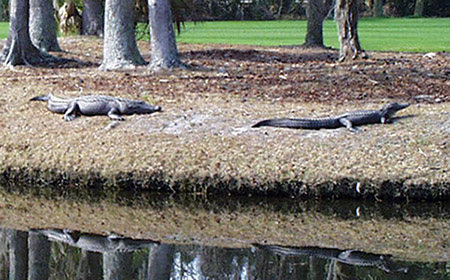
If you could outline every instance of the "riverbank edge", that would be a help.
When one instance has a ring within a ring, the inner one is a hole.
[[[371,180],[364,178],[338,178],[321,182],[316,184],[303,182],[298,180],[270,181],[263,183],[252,183],[248,178],[222,178],[218,176],[198,176],[190,174],[183,178],[173,178],[163,172],[157,173],[136,174],[132,172],[104,175],[94,171],[82,172],[68,172],[57,169],[46,169],[10,166],[2,166],[0,170],[0,186],[7,190],[31,193],[42,192],[55,194],[80,193],[88,191],[101,191],[114,195],[129,191],[157,192],[164,193],[179,193],[209,195],[237,195],[252,196],[285,197],[304,199],[318,198],[335,199],[371,199],[387,201],[450,201],[450,182],[437,182],[409,183],[404,179],[397,179],[387,178],[383,180]]]

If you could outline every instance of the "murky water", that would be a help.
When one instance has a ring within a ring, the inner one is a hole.
[[[72,197],[46,199],[32,195],[23,196],[0,192],[0,280],[7,279],[450,279],[450,257],[449,228],[450,206],[446,203],[418,203],[404,204],[348,201],[302,201],[287,199],[228,197],[213,198],[148,194],[121,195],[120,199],[104,198],[76,199]]]

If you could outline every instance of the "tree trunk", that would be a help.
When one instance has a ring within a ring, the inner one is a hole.
[[[54,61],[54,58],[42,52],[32,44],[29,33],[29,4],[28,0],[10,0],[10,27],[7,42],[0,59],[4,64],[13,66],[18,65],[25,64],[29,65],[42,63],[47,61],[47,59]]]
[[[104,22],[103,8],[101,0],[84,0],[83,2],[82,25],[82,29],[81,34],[86,35],[103,36]]]
[[[57,31],[55,18],[54,13],[54,8],[51,0],[29,0],[30,6],[30,23],[29,30],[32,43],[37,47],[47,52],[52,51],[61,51],[60,47],[57,40]]]
[[[28,236],[29,258],[28,262],[29,274],[28,280],[48,280],[50,272],[49,267],[51,244],[47,237],[36,232],[31,231]]]
[[[323,22],[331,6],[332,1],[328,0],[309,0],[306,8],[307,22],[307,31],[304,46],[309,47],[324,47],[323,40]]]
[[[0,21],[4,21],[4,13],[3,4],[4,3],[0,2]]]
[[[373,16],[375,17],[379,17],[383,16],[383,0],[374,0],[373,11]]]
[[[124,253],[118,252],[104,252],[103,255],[103,280],[124,280],[133,279],[132,274],[132,259],[133,253],[129,252]]]
[[[157,70],[161,69],[182,68],[187,67],[178,59],[178,54],[173,26],[169,0],[148,0],[149,10],[150,31],[151,45],[151,59],[150,68]]]
[[[106,0],[105,5],[105,29],[104,40],[103,61],[100,69],[108,70],[124,68],[133,68],[138,65],[146,64],[139,52],[135,38],[134,27],[134,0]]]
[[[77,275],[76,279],[81,280],[103,280],[103,274],[101,262],[102,262],[102,254],[96,252],[92,252],[84,250],[81,251],[79,266],[78,267]]]
[[[357,58],[361,55],[362,57],[366,57],[366,56],[360,45],[357,31],[358,15],[358,0],[337,0],[336,4],[335,17],[337,23],[338,35],[340,46],[339,61],[343,61]]]
[[[423,15],[424,9],[426,2],[426,0],[416,0],[415,3],[414,12],[414,16],[418,17],[422,17]]]
[[[28,264],[28,248],[27,244],[28,234],[27,232],[10,229],[8,232],[9,247],[10,257],[10,263],[9,280],[27,280]]]
[[[149,254],[148,267],[148,275],[147,280],[166,280],[170,279],[172,265],[173,265],[175,249],[174,245],[164,244],[154,245],[150,250]]]

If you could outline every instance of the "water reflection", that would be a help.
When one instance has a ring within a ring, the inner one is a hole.
[[[450,262],[430,263],[414,263],[391,259],[390,256],[370,254],[354,250],[344,250],[310,247],[298,248],[257,244],[250,248],[227,248],[191,245],[177,245],[160,243],[152,240],[138,240],[115,235],[104,236],[67,230],[50,229],[23,231],[11,229],[0,229],[0,280],[9,279],[147,279],[307,279],[450,279]]]

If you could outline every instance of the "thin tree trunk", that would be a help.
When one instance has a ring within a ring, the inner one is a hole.
[[[426,0],[416,0],[415,3],[414,12],[414,16],[418,17],[422,17],[424,12],[424,8],[426,3]]]
[[[374,17],[378,17],[383,16],[383,0],[374,0],[373,11],[373,15]]]
[[[148,275],[147,280],[166,280],[170,279],[171,269],[173,264],[174,258],[175,249],[174,245],[166,244],[158,244],[160,245],[153,246],[150,250],[149,254],[148,267]]]
[[[10,27],[7,42],[0,59],[5,65],[10,65],[12,66],[24,64],[36,64],[44,62],[52,57],[42,52],[32,44],[29,33],[29,4],[28,0],[10,0]]]
[[[101,264],[102,260],[102,254],[96,252],[92,252],[83,250],[81,252],[80,260],[77,273],[77,280],[99,280],[103,279],[103,273]]]
[[[28,233],[24,231],[12,230],[8,230],[9,249],[10,255],[10,261],[9,280],[27,280],[28,264],[28,247],[27,245]]]
[[[47,52],[52,51],[61,51],[60,47],[57,40],[57,30],[55,18],[54,13],[54,9],[52,1],[48,0],[30,0],[30,36],[33,44],[37,47]]]
[[[178,59],[178,53],[172,21],[172,17],[170,7],[170,0],[148,0],[149,10],[150,31],[151,45],[151,59],[150,68],[157,70],[161,69],[182,68],[187,67]]]
[[[117,252],[104,252],[103,255],[103,280],[125,280],[132,279],[132,259],[133,253],[129,252],[125,253]]]
[[[145,64],[144,60],[140,54],[136,42],[134,30],[134,0],[106,0],[105,5],[105,29],[104,40],[103,61],[100,69],[108,70],[124,68],[133,68],[136,66]]]
[[[50,272],[49,268],[51,244],[47,237],[41,234],[36,232],[30,231],[28,236],[29,258],[28,262],[29,274],[28,280],[48,280]]]
[[[81,34],[86,35],[103,36],[104,22],[103,8],[101,0],[84,0],[83,2],[82,25],[82,29]]]
[[[360,45],[357,31],[358,15],[358,0],[337,0],[336,5],[335,16],[337,23],[338,35],[340,46],[339,61],[343,61],[358,58],[359,56],[366,57],[366,56]]]

